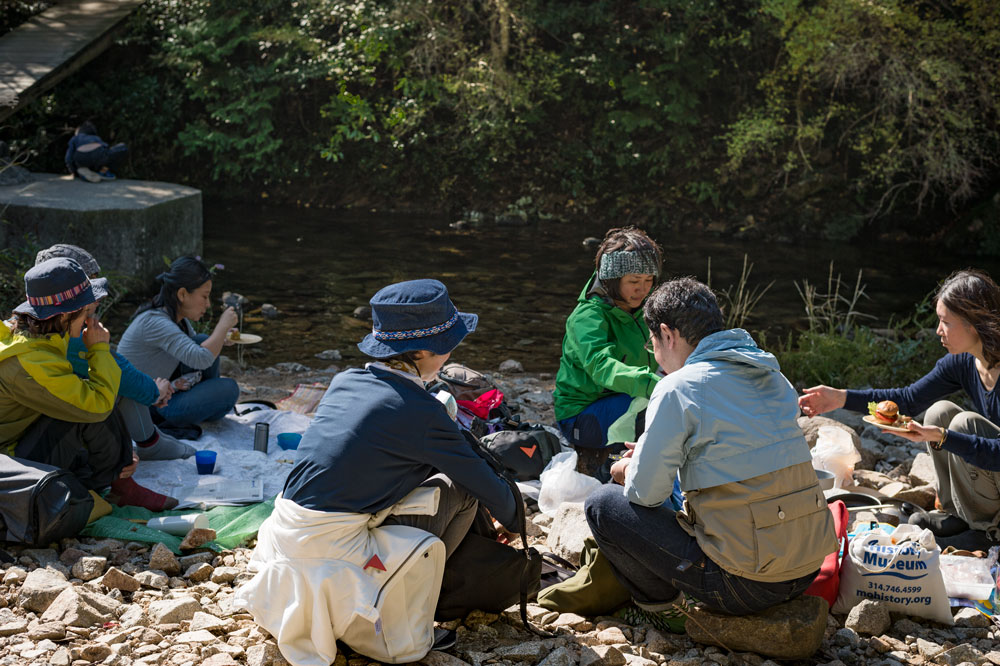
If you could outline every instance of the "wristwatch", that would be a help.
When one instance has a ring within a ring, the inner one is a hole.
[[[928,442],[929,446],[935,450],[941,450],[948,436],[948,430],[942,427],[938,427],[941,437],[939,441],[935,441],[929,440]]]

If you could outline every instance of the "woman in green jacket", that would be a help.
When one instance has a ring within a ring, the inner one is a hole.
[[[568,318],[554,394],[555,416],[563,433],[578,452],[577,470],[596,477],[609,453],[608,428],[627,411],[634,398],[649,398],[659,378],[655,358],[646,347],[650,335],[642,315],[642,306],[661,271],[662,255],[659,246],[642,231],[634,227],[608,230],[594,260],[596,270],[580,294],[576,307]]]

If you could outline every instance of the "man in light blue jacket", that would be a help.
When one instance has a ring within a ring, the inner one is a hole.
[[[814,472],[808,447],[796,421],[798,415],[797,396],[772,355],[761,350],[743,329],[724,330],[722,315],[712,290],[696,280],[685,278],[662,284],[647,300],[643,313],[651,333],[651,350],[666,375],[653,391],[646,417],[646,430],[629,454],[612,467],[613,483],[593,492],[586,504],[587,518],[597,543],[636,605],[624,617],[676,632],[684,631],[685,593],[714,611],[738,615],[757,612],[800,595],[811,584],[825,556],[837,548],[832,519]],[[686,498],[683,510],[675,513],[667,502],[677,473]]]

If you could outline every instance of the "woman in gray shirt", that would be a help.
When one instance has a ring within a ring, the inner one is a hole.
[[[156,277],[162,284],[159,294],[142,306],[124,334],[117,351],[141,371],[151,376],[171,378],[175,392],[166,406],[149,408],[164,420],[166,426],[187,426],[201,422],[220,419],[233,408],[239,396],[239,388],[235,381],[219,375],[219,355],[231,328],[237,324],[237,316],[232,306],[224,310],[210,335],[196,334],[191,323],[200,319],[211,306],[212,275],[204,263],[193,257],[181,257],[173,262],[168,271]]]

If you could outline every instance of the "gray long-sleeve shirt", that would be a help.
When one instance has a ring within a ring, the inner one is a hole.
[[[189,320],[182,319],[179,326],[163,308],[153,308],[138,315],[128,327],[122,337],[117,350],[123,356],[137,369],[152,377],[171,378],[180,363],[192,368],[202,370],[209,368],[215,361],[215,355],[193,339],[195,332]]]

